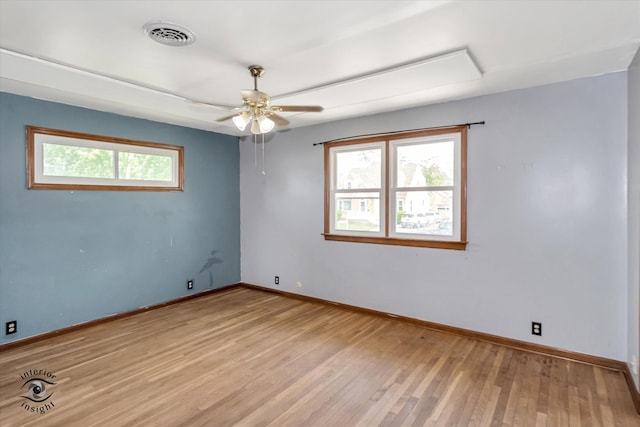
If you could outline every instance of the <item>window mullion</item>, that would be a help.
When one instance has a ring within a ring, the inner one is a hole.
[[[384,233],[385,237],[389,237],[390,233],[390,225],[389,221],[390,215],[390,197],[389,186],[390,182],[389,175],[390,149],[390,145],[388,139],[384,145],[385,154],[384,158],[383,167],[384,191],[384,209],[385,213],[384,224]],[[395,196],[393,199],[395,200]]]
[[[116,181],[120,180],[119,173],[119,150],[113,150],[114,154],[114,177]]]

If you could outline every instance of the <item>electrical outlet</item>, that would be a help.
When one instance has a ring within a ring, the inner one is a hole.
[[[298,282],[297,280],[296,285],[298,288],[302,288],[302,284],[299,280]]]
[[[187,289],[191,290],[192,288],[193,290],[194,282],[193,280],[192,280],[188,280],[187,283]]]
[[[275,277],[274,281],[275,285],[279,285],[279,276],[275,276]]]
[[[6,322],[6,335],[8,335],[13,334],[17,332],[17,321],[15,320],[13,321]]]
[[[532,322],[531,325],[531,331],[532,335],[542,336],[542,326],[540,322]]]

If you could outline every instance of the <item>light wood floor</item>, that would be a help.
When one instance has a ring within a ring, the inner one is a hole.
[[[249,289],[239,288],[144,313],[0,353],[0,425],[5,426],[284,426],[512,426],[640,426],[622,374],[578,363],[537,355],[422,328],[414,325]],[[19,375],[30,369],[45,369],[56,375],[55,385],[46,385],[53,406],[45,414],[31,413],[24,408],[24,381]]]

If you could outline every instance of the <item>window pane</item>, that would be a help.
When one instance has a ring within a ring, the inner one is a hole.
[[[115,178],[113,165],[114,155],[113,151],[102,149],[55,144],[43,143],[43,176],[50,176],[76,177],[95,178]]]
[[[125,152],[119,152],[119,178],[129,180],[172,181],[172,157],[156,155]]]
[[[395,229],[397,233],[418,234],[453,236],[452,218],[453,220],[453,191],[411,191],[399,192],[396,193],[397,205],[412,206],[415,208],[410,211],[404,211],[397,209],[395,215],[396,220]]]
[[[450,186],[454,184],[454,145],[453,141],[447,141],[443,142],[428,143],[409,145],[398,145],[396,157],[397,161],[396,182],[398,187]]]
[[[335,205],[337,208],[335,214],[335,229],[342,231],[363,231],[380,232],[380,192],[372,192],[370,193],[346,193],[337,194],[335,200]]]
[[[341,152],[336,152],[336,189],[348,189],[381,188],[381,149],[366,149],[362,150]]]

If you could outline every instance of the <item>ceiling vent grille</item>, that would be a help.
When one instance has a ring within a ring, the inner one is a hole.
[[[186,46],[195,42],[195,34],[188,29],[179,25],[165,22],[152,22],[144,25],[143,28],[144,32],[153,40],[161,44],[175,47]]]

